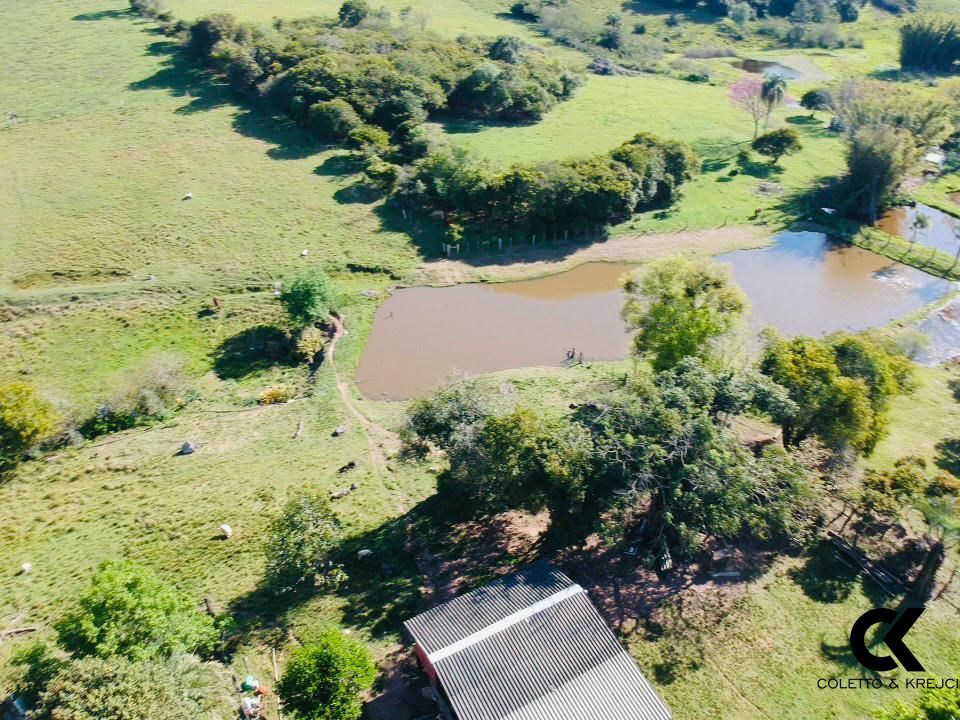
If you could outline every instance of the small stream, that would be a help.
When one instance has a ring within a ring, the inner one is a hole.
[[[620,314],[623,298],[618,279],[637,266],[611,263],[587,263],[567,272],[527,281],[442,287],[416,287],[396,290],[379,308],[357,372],[357,382],[364,395],[378,399],[408,399],[435,387],[453,370],[481,373],[531,366],[563,366],[569,350],[584,354],[585,360],[618,360],[627,356],[631,340]],[[766,248],[730,252],[715,258],[728,264],[754,306],[748,321],[757,330],[770,324],[785,334],[818,336],[840,330],[854,331],[882,325],[909,314],[948,294],[950,283],[860,249],[835,243],[820,232],[783,232]]]

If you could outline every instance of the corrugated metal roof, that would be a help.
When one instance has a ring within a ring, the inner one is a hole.
[[[516,573],[499,579],[475,591],[468,593],[406,621],[405,626],[420,646],[428,655],[471,635],[570,586],[575,584],[554,566],[544,562],[537,562]]]
[[[405,626],[430,659],[459,720],[669,720],[670,713],[613,634],[584,591],[555,568],[543,562],[438,607],[407,622]]]

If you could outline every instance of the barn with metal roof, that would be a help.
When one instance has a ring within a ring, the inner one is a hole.
[[[405,626],[416,645],[417,655],[448,713],[457,720],[670,720],[671,714],[597,610],[584,590],[552,565],[540,562],[432,609],[407,621]]]

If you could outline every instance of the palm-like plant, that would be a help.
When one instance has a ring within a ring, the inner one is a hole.
[[[911,250],[917,239],[917,237],[920,231],[929,228],[931,223],[930,217],[919,211],[915,216],[910,226],[911,230],[911,235],[910,244]]]
[[[786,94],[787,80],[782,75],[776,74],[771,74],[764,79],[761,91],[761,95],[767,109],[765,123],[765,130],[768,129],[770,116],[775,108],[783,102]]]

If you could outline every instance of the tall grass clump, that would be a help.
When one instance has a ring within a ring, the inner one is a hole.
[[[960,72],[960,23],[955,19],[944,16],[918,16],[906,20],[900,27],[900,60],[902,69],[908,69],[947,73]]]

